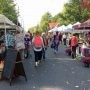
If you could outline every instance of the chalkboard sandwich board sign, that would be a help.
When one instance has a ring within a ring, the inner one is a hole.
[[[22,62],[21,61],[20,63],[21,59],[20,53],[13,49],[8,49],[6,54],[4,66],[2,74],[2,78],[8,80],[9,80],[11,86],[11,83],[13,79],[13,77],[17,75],[17,76],[21,75],[25,77],[26,81],[27,80],[26,76]],[[19,63],[15,63],[18,62],[19,61]],[[21,73],[21,71],[22,71],[22,72]]]

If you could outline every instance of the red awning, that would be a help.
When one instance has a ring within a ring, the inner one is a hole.
[[[73,28],[75,29],[79,29],[81,24],[77,24],[79,25],[74,25]]]
[[[88,20],[82,23],[81,23],[80,27],[86,29],[90,29],[90,19],[88,19]]]
[[[51,29],[59,25],[61,23],[55,22],[51,22],[53,23],[49,23],[49,29]]]

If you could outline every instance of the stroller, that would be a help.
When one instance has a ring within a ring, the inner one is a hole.
[[[82,56],[81,60],[84,64],[85,67],[89,67],[90,63],[90,48],[85,48],[82,50],[83,58]]]

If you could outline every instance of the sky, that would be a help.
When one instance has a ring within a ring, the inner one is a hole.
[[[42,15],[43,15],[47,12],[50,12],[52,16],[53,16],[62,11],[63,7],[63,5],[67,2],[69,1],[67,0],[15,0],[15,1],[17,5],[20,16],[19,17],[19,21],[20,21],[22,25],[25,29],[27,32],[28,28],[29,28],[33,26],[35,26],[40,22]]]

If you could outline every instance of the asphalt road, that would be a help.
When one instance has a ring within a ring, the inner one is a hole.
[[[72,60],[71,57],[66,55],[65,50],[65,46],[61,45],[59,47],[59,51],[57,55],[54,54],[52,49],[49,46],[46,52],[46,60],[41,63],[36,69],[34,66],[34,56],[32,52],[32,58],[29,58],[24,62],[23,63],[25,70],[28,81],[26,82],[24,78],[25,77],[20,77],[14,80],[13,79],[12,86],[10,86],[8,81],[2,80],[4,81],[0,81],[0,90],[90,90],[90,68],[86,68],[84,67],[82,62],[77,60]]]

